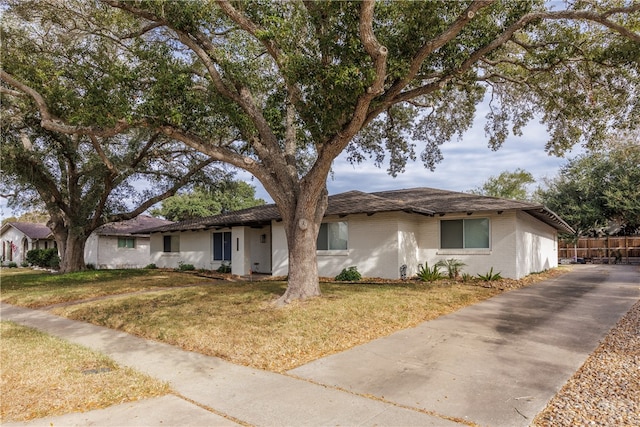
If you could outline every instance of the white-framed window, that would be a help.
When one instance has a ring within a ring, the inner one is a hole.
[[[472,219],[440,220],[440,249],[490,249],[490,222],[488,218],[474,218]]]
[[[179,252],[180,250],[180,246],[179,235],[166,235],[164,236],[163,237],[163,252]]]
[[[232,237],[232,232],[214,232],[213,235],[213,261],[231,261],[232,243],[231,241]]]
[[[319,231],[317,243],[317,250],[344,250],[348,249],[348,222],[331,222],[329,223],[322,223]]]
[[[117,246],[119,248],[135,248],[135,238],[133,237],[118,237],[118,241]]]

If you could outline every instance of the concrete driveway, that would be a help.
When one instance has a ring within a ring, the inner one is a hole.
[[[414,408],[448,419],[488,426],[528,426],[534,418],[595,349],[606,334],[640,297],[640,269],[636,266],[581,265],[576,267],[574,272],[555,279],[506,293],[454,313],[338,354],[318,360],[290,371],[291,375],[363,395],[369,395],[410,408]]]

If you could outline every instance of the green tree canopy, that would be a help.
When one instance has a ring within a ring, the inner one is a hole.
[[[527,185],[535,183],[535,180],[532,174],[519,168],[512,172],[505,171],[496,176],[491,176],[482,186],[469,191],[473,194],[517,200],[525,201],[530,198],[528,192]]]
[[[610,149],[582,155],[568,162],[560,171],[558,176],[546,182],[546,189],[538,189],[538,196],[542,202],[561,216],[581,235],[602,234],[632,234],[640,231],[640,147],[637,134],[632,138],[628,137],[612,145]]]
[[[144,128],[174,139],[215,159],[248,171],[260,181],[276,203],[283,219],[289,254],[289,285],[282,302],[319,295],[315,242],[327,204],[326,182],[333,160],[345,150],[353,163],[371,159],[394,175],[403,172],[406,162],[419,158],[430,169],[441,159],[440,145],[462,135],[471,126],[478,102],[491,100],[485,126],[490,147],[498,148],[510,133],[518,134],[534,116],[539,116],[550,132],[549,151],[559,155],[578,142],[596,148],[612,129],[638,127],[640,113],[638,59],[640,55],[640,3],[623,0],[548,2],[543,0],[389,1],[173,1],[5,0],[4,39],[9,41],[0,74],[4,94],[17,95],[35,108],[42,128],[68,134],[106,137],[130,128]],[[53,34],[65,41],[63,50]]]
[[[163,201],[160,208],[152,210],[151,215],[160,216],[172,221],[182,221],[190,219],[201,218],[266,204],[264,200],[255,198],[255,188],[243,181],[224,181],[213,185],[211,189],[200,185],[190,192],[185,192],[171,197]]]

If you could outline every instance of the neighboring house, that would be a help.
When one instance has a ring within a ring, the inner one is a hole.
[[[27,252],[33,249],[45,249],[57,247],[51,231],[45,224],[25,222],[8,222],[3,225],[0,232],[0,240],[2,245],[1,260],[5,265],[8,262],[14,262],[20,264],[26,261],[26,256]]]
[[[85,263],[90,264],[99,269],[109,269],[142,268],[150,264],[150,234],[140,234],[141,230],[172,224],[170,221],[145,215],[141,215],[133,219],[120,222],[105,224],[94,231],[87,240],[84,253]]]
[[[319,232],[317,257],[320,276],[333,277],[346,267],[355,266],[364,277],[399,278],[404,265],[408,276],[416,275],[419,265],[428,262],[430,266],[441,260],[454,258],[465,263],[464,272],[472,274],[485,274],[492,268],[504,277],[517,278],[558,265],[557,232],[573,233],[572,229],[557,215],[542,205],[428,188],[366,193],[355,191],[330,196],[327,210]],[[192,264],[197,268],[216,269],[223,264],[231,264],[233,274],[244,275],[252,271],[282,276],[288,274],[288,255],[285,232],[276,206],[271,204],[201,219],[180,222],[146,231],[151,234],[151,262],[160,267],[177,268],[180,262]]]

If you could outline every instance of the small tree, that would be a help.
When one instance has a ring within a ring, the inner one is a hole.
[[[255,198],[255,188],[242,181],[225,181],[215,184],[212,189],[201,186],[196,187],[193,191],[173,196],[163,201],[161,207],[150,211],[153,216],[160,216],[172,221],[179,221],[216,215],[222,213],[248,208],[265,204],[264,200]]]
[[[558,175],[546,182],[546,189],[539,188],[536,195],[542,202],[565,219],[577,231],[578,235],[597,234],[609,231],[614,233],[631,234],[640,230],[640,169],[640,146],[635,138],[628,136],[622,138],[607,149],[584,154],[567,162],[561,169]]]
[[[475,194],[494,197],[525,201],[530,198],[527,186],[536,182],[532,174],[519,168],[512,172],[505,171],[496,176],[492,176],[480,187],[470,190],[470,193]]]

